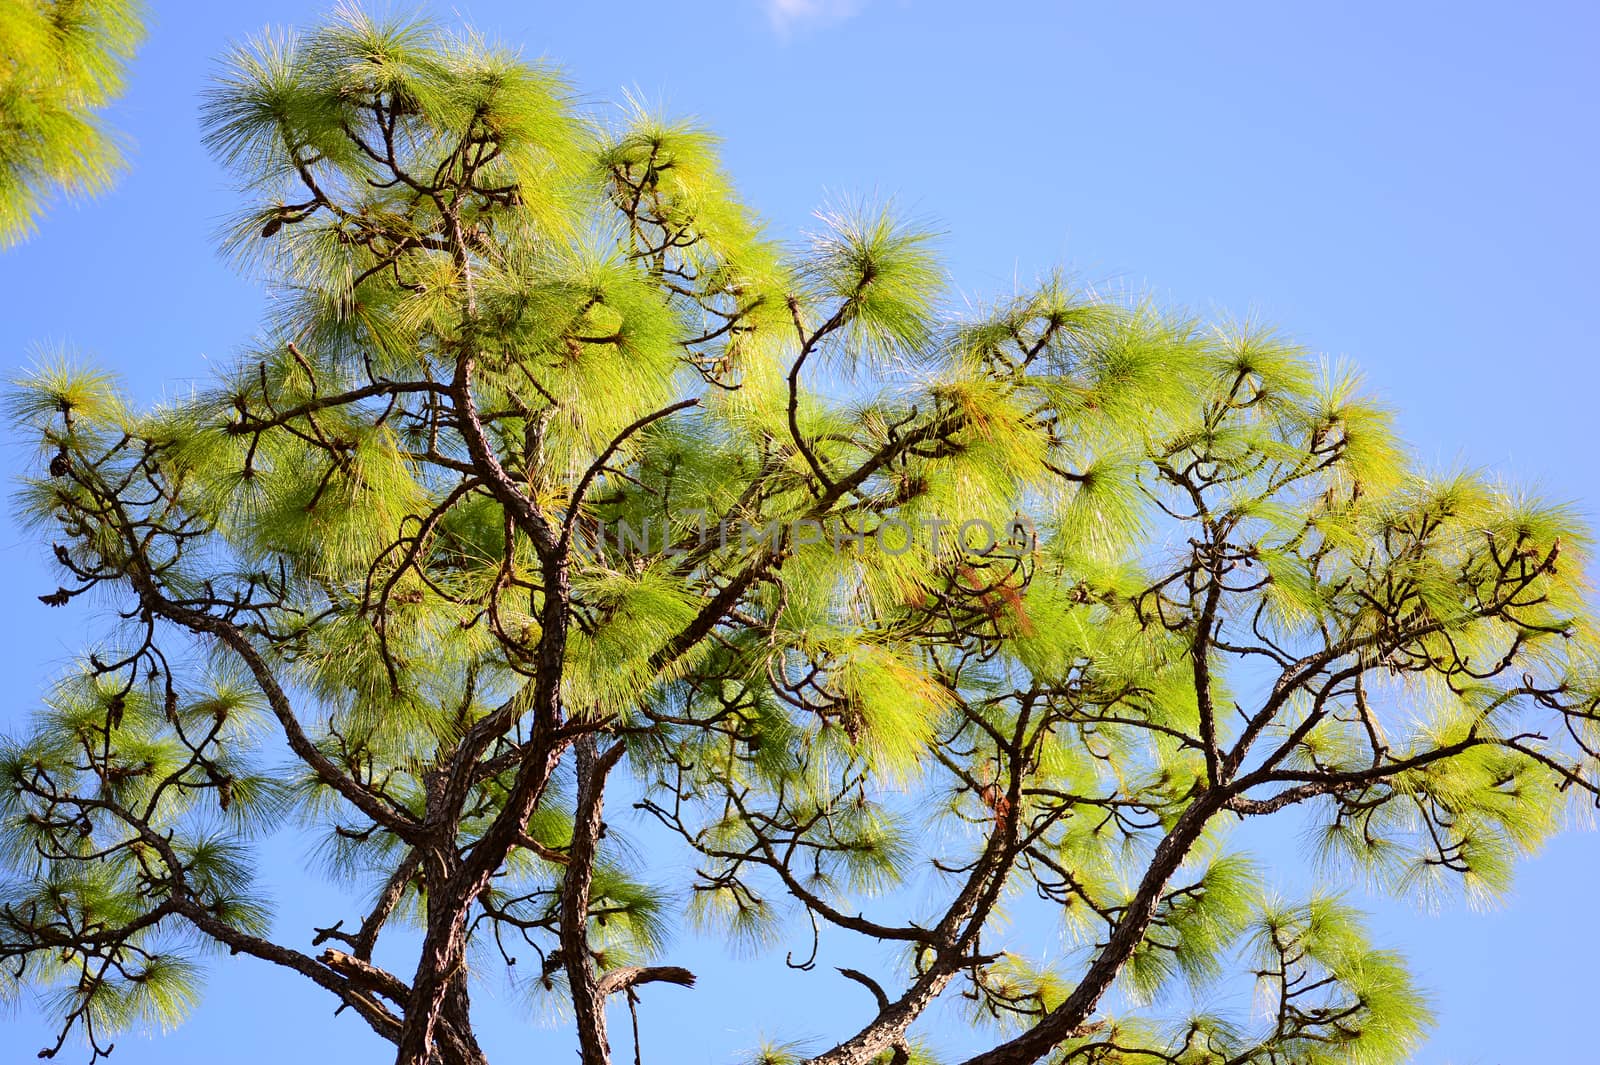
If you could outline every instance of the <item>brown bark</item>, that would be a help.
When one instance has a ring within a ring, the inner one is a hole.
[[[625,749],[620,741],[599,754],[597,737],[591,732],[574,742],[578,789],[572,841],[562,886],[561,903],[560,941],[575,1017],[583,1065],[609,1065],[610,1058],[605,1009],[606,995],[596,971],[587,940],[588,914],[597,846],[600,835],[606,777]]]

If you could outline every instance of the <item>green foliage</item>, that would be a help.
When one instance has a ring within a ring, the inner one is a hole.
[[[479,37],[344,10],[312,33],[268,35],[237,48],[203,107],[207,143],[247,190],[226,245],[278,295],[263,337],[205,390],[141,411],[106,377],[54,356],[16,386],[8,410],[37,452],[19,507],[61,566],[50,607],[95,595],[123,619],[0,757],[0,961],[99,1052],[117,1027],[173,1022],[194,1001],[201,947],[220,946],[317,981],[410,1065],[480,1065],[469,1005],[480,978],[503,973],[577,1028],[585,1065],[606,1065],[606,1007],[693,983],[670,959],[690,928],[821,975],[838,935],[897,947],[885,975],[846,971],[878,1009],[828,1051],[772,1046],[761,1060],[853,1065],[931,1060],[921,1020],[932,1002],[959,996],[1000,1042],[992,1062],[1401,1062],[1430,1023],[1423,994],[1342,902],[1273,902],[1266,870],[1223,846],[1227,822],[1303,809],[1323,876],[1361,879],[1432,904],[1499,897],[1516,864],[1600,792],[1600,653],[1583,573],[1588,536],[1571,512],[1480,476],[1419,470],[1358,378],[1252,323],[1209,324],[1146,302],[1104,299],[1055,274],[999,305],[954,315],[930,234],[876,204],[825,212],[810,243],[783,250],[735,193],[708,132],[632,105],[613,120],[586,112],[560,75]],[[273,939],[253,863],[263,834],[292,824],[349,907],[313,932],[317,956]],[[1257,979],[1264,1009],[1241,1019],[1186,1007],[1240,977]],[[1062,955],[1025,941],[1030,906],[1061,922]],[[400,926],[422,942],[401,972],[379,966],[392,948]]]
[[[104,191],[122,164],[120,148],[96,112],[123,91],[124,68],[142,37],[142,5],[135,0],[15,0],[0,8],[0,35],[5,54],[0,57],[0,246],[12,244],[31,234],[44,203],[57,192],[79,195]]]

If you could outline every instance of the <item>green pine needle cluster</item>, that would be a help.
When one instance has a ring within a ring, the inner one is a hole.
[[[123,92],[125,67],[142,37],[142,5],[135,0],[14,0],[0,7],[0,156],[0,248],[30,235],[45,204],[55,194],[83,195],[103,191],[122,166],[121,149],[97,112]]]

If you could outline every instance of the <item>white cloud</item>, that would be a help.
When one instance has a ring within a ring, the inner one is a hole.
[[[824,25],[842,21],[859,13],[863,0],[766,0],[767,13],[774,28],[784,35],[800,27]]]

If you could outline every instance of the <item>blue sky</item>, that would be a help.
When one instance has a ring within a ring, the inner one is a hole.
[[[556,60],[591,100],[618,99],[624,89],[701,120],[725,137],[725,159],[741,191],[781,235],[795,235],[830,197],[887,196],[936,228],[957,290],[982,300],[1061,263],[1098,288],[1144,292],[1206,314],[1256,314],[1327,354],[1355,359],[1390,403],[1425,463],[1499,469],[1596,518],[1600,480],[1592,461],[1600,318],[1594,105],[1600,97],[1600,14],[1587,4],[1010,4],[993,11],[971,3],[853,0],[578,5],[529,0],[480,0],[432,10]],[[0,255],[0,360],[9,374],[41,343],[71,344],[122,374],[134,395],[149,400],[207,376],[255,333],[265,300],[211,252],[211,231],[237,197],[199,145],[195,103],[224,45],[265,25],[311,23],[325,5],[301,0],[223,4],[152,0],[154,26],[113,119],[132,141],[132,169],[110,196],[53,211],[33,242]],[[1435,996],[1440,1028],[1418,1061],[1478,1065],[1576,1058],[1592,1041],[1592,970],[1600,929],[1585,907],[1600,872],[1600,838],[1574,833],[1526,865],[1508,904],[1488,914],[1422,912],[1372,899],[1383,936],[1406,951]],[[784,1038],[835,1032],[864,1009],[860,991],[825,973],[761,977],[781,956],[757,964],[694,946],[701,990],[649,994],[642,1009],[647,1058],[661,1065],[729,1060],[762,1032]],[[114,1061],[171,1065],[224,1061],[385,1060],[384,1048],[302,979],[239,959],[216,966],[197,1019],[166,1040],[124,1038]],[[33,596],[53,587],[39,548],[9,523],[0,527],[0,625],[10,669],[0,720],[17,721],[79,645],[88,618],[44,609]],[[565,1036],[523,1023],[510,1000],[484,1004],[486,1043],[504,1061],[567,1053]],[[0,1058],[27,1058],[52,1039],[26,1008],[0,1030]],[[1306,882],[1291,832],[1265,834],[1257,852],[1287,886]],[[280,894],[281,927],[302,947],[315,896]],[[280,885],[299,882],[304,856],[290,842],[273,843],[266,873]],[[10,477],[22,458],[14,438],[1,436],[0,461]]]

